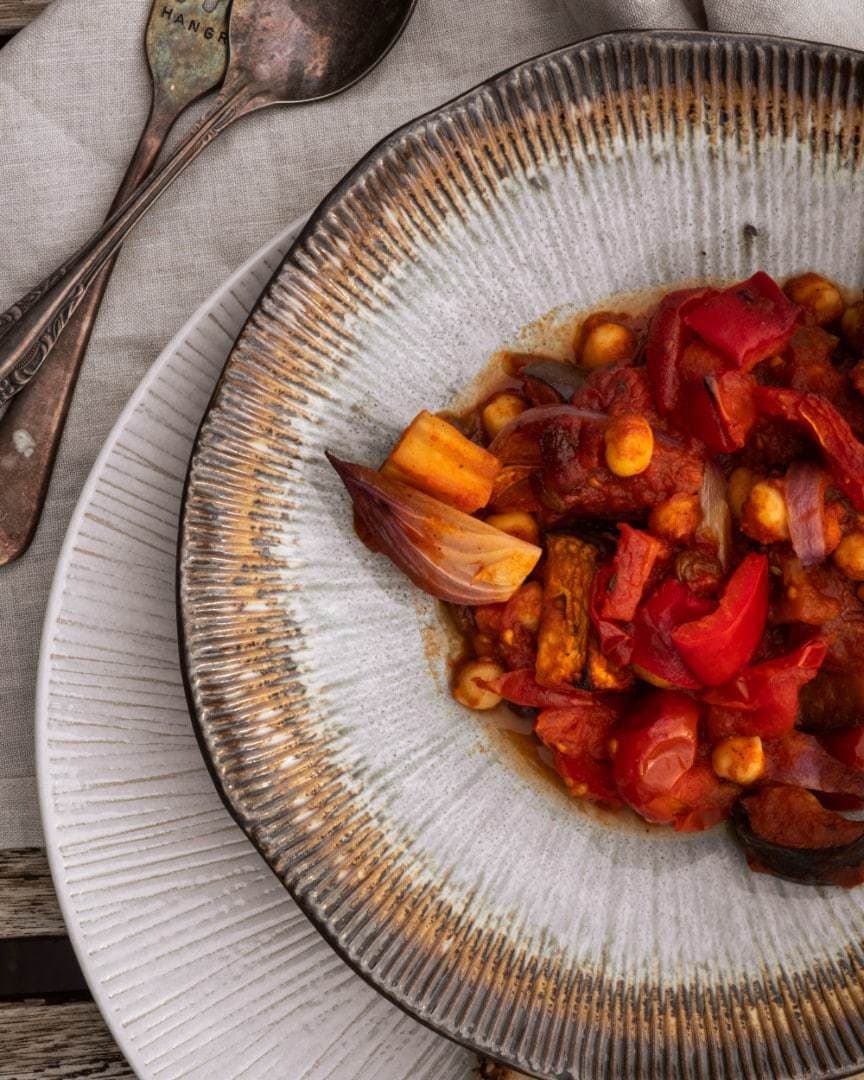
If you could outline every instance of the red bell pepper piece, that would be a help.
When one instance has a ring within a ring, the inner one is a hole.
[[[657,560],[663,552],[664,546],[661,541],[643,531],[635,529],[626,524],[619,524],[620,535],[612,565],[613,574],[604,597],[600,614],[602,619],[631,621],[634,617],[645,587]]]
[[[832,755],[849,767],[864,772],[864,727],[854,727],[831,732],[820,737],[820,742]]]
[[[763,555],[749,554],[739,565],[727,583],[716,610],[699,619],[685,623],[672,632],[672,641],[686,664],[705,686],[719,686],[729,681],[749,662],[763,635],[768,613],[768,559]]]
[[[533,668],[510,671],[484,684],[509,702],[524,707],[553,710],[558,709],[577,709],[592,710],[597,708],[606,701],[592,692],[565,685],[554,688],[547,688],[537,683]]]
[[[612,774],[611,762],[599,761],[587,755],[573,756],[554,751],[553,766],[572,793],[611,806],[622,806],[622,801],[617,792]]]
[[[754,391],[757,409],[763,414],[782,418],[805,428],[815,440],[824,454],[826,462],[835,480],[858,511],[864,512],[864,445],[858,440],[847,422],[837,409],[821,396],[787,389],[759,386]]]
[[[707,830],[729,817],[733,806],[742,791],[737,785],[720,780],[706,762],[697,762],[676,784],[672,791],[672,797],[681,807],[674,811],[674,829],[679,832],[694,832]]]
[[[620,805],[621,801],[613,780],[608,744],[610,729],[620,718],[620,709],[596,699],[594,708],[576,707],[553,708],[542,711],[536,720],[534,730],[537,737],[555,753],[554,766],[573,793],[614,805]]]
[[[705,342],[717,350],[735,367],[749,369],[760,361],[782,350],[791,336],[801,311],[788,299],[773,279],[760,270],[747,280],[688,307],[684,315],[684,323]]]
[[[794,730],[781,737],[764,741],[765,769],[762,780],[793,785],[817,791],[848,795],[864,796],[864,772],[845,764],[827,751],[816,737],[799,731]]]
[[[672,691],[651,692],[637,710],[628,717],[615,733],[617,745],[613,758],[613,775],[620,796],[646,820],[667,823],[673,820],[681,806],[672,793],[676,785],[695,763],[700,709],[696,701],[684,694]]]
[[[612,563],[600,568],[595,575],[589,600],[589,615],[598,637],[600,648],[604,655],[619,666],[625,666],[630,662],[633,645],[632,628],[627,624],[605,618],[601,614],[602,608],[614,575]]]
[[[691,309],[717,295],[717,290],[709,287],[675,291],[666,295],[661,301],[651,323],[646,342],[646,369],[656,408],[662,414],[667,416],[675,412],[679,405],[681,384],[679,365],[686,335],[685,318]]]
[[[827,653],[828,644],[822,637],[815,637],[790,653],[745,669],[731,682],[705,693],[702,700],[714,707],[709,711],[707,724],[709,736],[713,741],[732,736],[759,736],[763,738],[777,737],[792,730],[797,719],[799,690],[815,677]]]
[[[708,375],[685,386],[681,412],[690,433],[714,453],[731,453],[744,446],[757,417],[757,413],[753,395],[754,383],[750,376],[740,371],[727,371]]]
[[[631,661],[637,674],[658,686],[697,689],[702,685],[683,660],[673,643],[673,633],[677,627],[707,613],[714,608],[714,603],[697,595],[675,579],[668,579],[661,584],[638,609],[633,626],[633,643]]]
[[[819,741],[827,751],[847,766],[853,769],[864,771],[864,728],[858,727],[835,731],[819,737]],[[819,798],[824,805],[834,810],[857,810],[864,807],[864,799],[858,796],[820,793]]]

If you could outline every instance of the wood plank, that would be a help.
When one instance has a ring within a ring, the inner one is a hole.
[[[22,937],[0,940],[0,1002],[22,1001],[35,997],[70,1000],[90,1001],[90,993],[69,939],[65,937]]]
[[[36,936],[66,935],[66,929],[55,894],[45,853],[38,849],[0,850],[0,939]]]
[[[96,1080],[134,1080],[134,1075],[116,1046],[94,1003],[51,1004],[41,1001],[32,1001],[24,1004],[0,1005],[0,1080]]]
[[[30,22],[47,7],[51,0],[0,0],[0,36],[15,33]]]

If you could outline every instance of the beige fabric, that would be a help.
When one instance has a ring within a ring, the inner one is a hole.
[[[79,492],[101,444],[136,383],[185,318],[243,260],[285,224],[316,203],[361,154],[390,129],[520,59],[605,29],[656,26],[699,26],[790,34],[864,47],[864,13],[858,0],[817,4],[801,0],[551,0],[421,0],[413,20],[398,47],[366,81],[338,99],[302,108],[274,110],[245,121],[211,148],[174,187],[128,242],[112,280],[73,406],[42,525],[29,553],[15,565],[0,570],[0,848],[41,843],[34,782],[33,697],[39,636],[48,591],[65,529]],[[0,226],[4,245],[0,262],[0,308],[4,307],[69,253],[97,226],[118,182],[144,119],[149,94],[140,40],[150,0],[56,0],[47,12],[0,53]]]

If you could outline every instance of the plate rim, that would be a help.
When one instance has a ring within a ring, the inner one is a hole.
[[[54,571],[40,634],[34,713],[37,796],[45,843],[45,851],[53,884],[69,939],[94,1002],[125,1059],[137,1076],[144,1075],[137,1049],[128,1037],[122,1020],[118,1017],[101,983],[90,970],[90,956],[78,924],[78,918],[64,874],[57,831],[59,819],[53,804],[48,763],[50,648],[53,631],[63,603],[63,592],[74,544],[85,513],[85,507],[96,490],[103,469],[131,418],[150,390],[152,379],[169,355],[177,351],[213,308],[264,258],[288,239],[299,235],[308,216],[301,214],[257,249],[202,301],[151,363],[112,426],[91,467],[79,494],[67,527]]]
[[[807,39],[781,35],[690,29],[645,29],[635,28],[601,32],[529,57],[499,71],[439,105],[394,128],[367,150],[318,203],[272,277],[277,280],[286,262],[312,238],[324,218],[372,162],[403,137],[516,74],[535,65],[603,45],[652,43],[687,46],[700,45],[744,44],[751,47],[805,49],[815,56],[845,59],[853,63],[864,64],[864,50]],[[345,963],[377,992],[421,1024],[472,1051],[539,1080],[547,1075],[532,1072],[525,1062],[501,1052],[501,1048],[484,1045],[468,1035],[456,1034],[415,1011],[412,1006],[378,983],[351,954],[334,931],[297,888],[298,880],[277,872],[240,808],[233,803],[208,747],[204,726],[195,699],[182,595],[183,564],[187,557],[187,519],[191,477],[200,449],[202,435],[233,357],[232,349],[197,432],[184,485],[178,535],[178,553],[176,578],[178,633],[182,677],[194,730],[207,765],[223,803],[309,920]],[[845,1080],[862,1075],[859,1065],[820,1074],[831,1080]],[[249,315],[237,341],[260,308],[270,286],[266,287]]]

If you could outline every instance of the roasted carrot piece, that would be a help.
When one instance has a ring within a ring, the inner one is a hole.
[[[455,427],[443,419],[423,410],[405,431],[381,469],[382,474],[409,485],[467,513],[471,513],[487,505],[496,479],[502,467],[498,459],[482,447],[470,441]]]
[[[577,681],[582,675],[586,661],[588,642],[589,616],[588,609],[590,588],[596,565],[596,549],[573,536],[553,535],[547,538],[547,559],[545,569],[543,603],[539,633],[536,666],[536,679],[541,685],[550,686]]]

